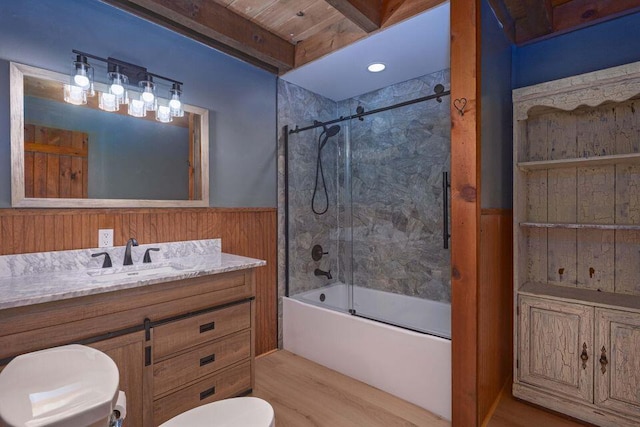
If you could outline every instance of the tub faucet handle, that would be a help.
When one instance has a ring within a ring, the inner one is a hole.
[[[314,245],[311,252],[313,261],[318,261],[322,259],[323,255],[326,255],[330,252],[325,252],[322,247],[321,245]]]

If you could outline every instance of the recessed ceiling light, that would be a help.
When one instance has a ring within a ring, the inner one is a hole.
[[[386,65],[382,63],[373,63],[368,66],[368,71],[375,73],[383,71],[386,67]]]

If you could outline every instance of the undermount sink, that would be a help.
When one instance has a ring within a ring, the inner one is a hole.
[[[123,268],[109,268],[97,270],[87,271],[87,274],[92,277],[94,281],[112,281],[127,278],[147,278],[145,277],[169,273],[174,273],[184,269],[184,267],[178,264],[173,263],[169,264],[149,265],[139,266],[135,266]]]

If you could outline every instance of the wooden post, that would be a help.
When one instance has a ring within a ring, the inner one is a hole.
[[[477,415],[478,399],[477,387],[478,339],[477,323],[478,319],[477,297],[478,293],[478,270],[480,227],[480,134],[479,130],[480,116],[480,1],[451,0],[451,115],[452,121],[451,144],[451,209],[452,318],[452,423],[454,427],[472,427],[478,425]],[[463,115],[457,109],[464,105]]]

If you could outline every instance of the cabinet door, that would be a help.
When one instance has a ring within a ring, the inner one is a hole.
[[[519,332],[519,366],[518,375],[519,381],[550,390],[555,393],[562,393],[572,398],[593,402],[593,367],[594,351],[592,347],[593,339],[593,321],[594,311],[592,307],[526,296],[520,296]]]
[[[147,375],[149,370],[144,367],[144,332],[137,332],[97,342],[90,345],[90,346],[107,354],[113,359],[119,369],[120,379],[119,389],[125,392],[127,401],[127,413],[123,427],[136,427],[149,425],[150,420],[146,423],[143,422],[143,407],[148,404],[145,400],[145,375]]]
[[[623,414],[640,417],[640,314],[627,312],[603,309],[596,309],[596,319],[597,325],[595,342],[599,347],[596,357],[595,383],[596,397],[595,404]]]

